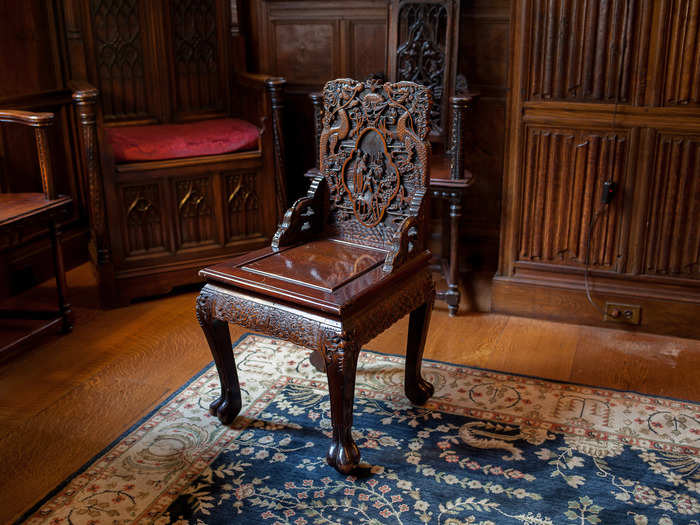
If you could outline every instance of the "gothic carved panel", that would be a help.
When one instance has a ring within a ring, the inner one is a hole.
[[[177,106],[177,111],[181,113],[212,111],[223,109],[222,102],[219,66],[219,54],[217,32],[217,11],[216,0],[171,0],[174,69],[175,83],[175,99]]]
[[[632,96],[636,47],[635,42],[639,34],[640,0],[619,0],[582,2],[577,0],[529,0],[530,26],[527,39],[531,43],[529,73],[529,100],[556,99],[576,101],[615,102],[629,102]]]
[[[109,120],[143,117],[149,113],[146,91],[146,82],[144,72],[144,56],[142,42],[142,23],[138,0],[90,0],[90,9],[92,30],[95,42],[95,58],[101,98],[105,118]]]
[[[667,24],[668,51],[665,70],[664,105],[700,105],[700,0],[672,0],[667,3],[669,11],[667,15],[668,25]]]
[[[121,188],[122,200],[122,213],[125,223],[125,239],[125,255],[133,256],[162,251],[167,249],[162,206],[158,184],[153,184],[126,186]]]
[[[256,175],[254,171],[248,172],[236,172],[224,175],[225,185],[225,201],[227,224],[227,242],[261,234],[258,192],[256,186]]]
[[[691,138],[673,135],[660,135],[657,141],[650,195],[654,196],[650,201],[647,218],[646,247],[644,272],[651,274],[700,279],[700,137]]]
[[[603,181],[614,180],[622,190],[628,161],[628,137],[619,134],[578,130],[541,129],[532,127],[527,130],[523,160],[523,179],[519,258],[521,260],[578,266],[585,262],[589,230],[601,207],[600,198]],[[590,260],[592,267],[616,269],[617,257],[617,246],[621,229],[623,196],[619,195],[605,212],[598,217],[590,242]]]
[[[351,80],[328,81],[324,89],[324,112],[320,146],[321,170],[327,180],[331,198],[331,232],[339,237],[361,243],[382,247],[388,246],[407,217],[417,215],[422,208],[419,197],[425,189],[429,147],[426,138],[430,130],[430,94],[424,87],[408,82],[389,83],[383,84],[371,81],[362,83]],[[412,201],[417,197],[419,202]]]
[[[212,201],[211,177],[175,180],[176,208],[180,247],[188,247],[200,244],[205,244],[215,240],[215,219]]]
[[[427,86],[431,90],[434,103],[431,112],[431,127],[435,133],[442,133],[443,124],[441,116],[442,103],[445,86],[448,22],[448,13],[445,5],[438,3],[413,3],[407,2],[402,4],[399,9],[397,61],[397,79],[414,82]]]

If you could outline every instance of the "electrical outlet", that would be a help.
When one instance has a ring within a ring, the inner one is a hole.
[[[637,305],[619,304],[621,303],[606,302],[605,309],[604,321],[609,321],[635,325],[639,325],[641,320],[641,306]]]

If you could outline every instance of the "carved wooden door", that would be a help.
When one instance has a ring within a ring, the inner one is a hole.
[[[700,301],[700,58],[700,39],[697,34],[700,0],[612,0],[608,2],[580,2],[573,0],[520,0],[514,3],[509,142],[504,187],[504,207],[500,270],[493,302],[497,310],[550,316],[578,321],[602,323],[602,315],[586,302],[582,280],[587,251],[601,309],[607,301],[628,302],[642,307],[642,325],[654,330],[699,334],[694,320]],[[619,191],[607,207],[600,201],[604,181],[616,182]],[[668,300],[675,315],[671,324],[659,300]],[[533,289],[545,302],[532,303]]]

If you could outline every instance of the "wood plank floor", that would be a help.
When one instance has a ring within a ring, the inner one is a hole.
[[[0,523],[14,519],[138,420],[212,360],[194,313],[195,290],[108,311],[98,310],[91,270],[86,264],[67,274],[76,316],[75,330],[67,336],[47,338],[41,345],[0,365]],[[425,355],[434,359],[553,379],[700,401],[700,341],[549,322],[484,313],[467,313],[450,320],[444,307],[438,303],[432,318]],[[403,353],[408,323],[406,318],[365,346],[378,352]],[[475,292],[471,303],[488,307],[488,279],[478,279],[468,287]],[[32,291],[37,300],[51,292],[47,284]],[[238,327],[231,327],[233,341],[245,332]]]

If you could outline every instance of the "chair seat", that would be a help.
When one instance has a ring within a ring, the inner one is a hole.
[[[230,118],[192,122],[188,123],[119,127],[113,127],[106,130],[108,140],[112,147],[116,163],[161,160],[211,155],[250,150],[257,146],[260,134],[258,128],[252,124],[243,120]]]
[[[47,200],[43,193],[0,193],[0,227],[8,226],[41,214],[50,212],[62,207],[70,203],[72,199],[68,196],[64,196],[51,200]]]
[[[428,265],[429,255],[421,254],[406,264],[406,271],[400,270],[389,275],[382,270],[387,251],[332,239],[322,239],[275,251],[268,247],[202,270],[199,274],[209,282],[237,288],[256,294],[337,315],[347,314],[365,305],[372,297],[372,293],[380,284],[387,287],[390,281],[398,281],[409,272],[414,273],[419,267]]]

